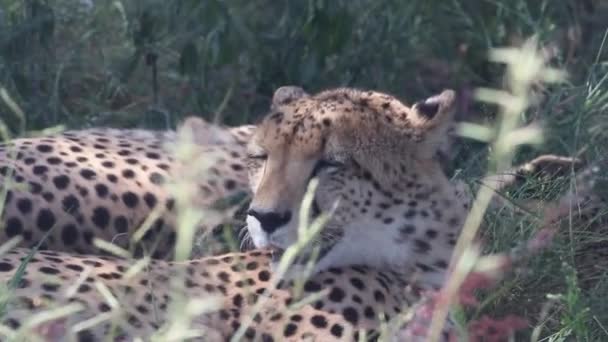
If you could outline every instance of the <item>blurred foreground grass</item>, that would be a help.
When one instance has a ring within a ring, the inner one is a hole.
[[[251,122],[264,113],[273,90],[284,84],[297,84],[311,91],[345,85],[385,90],[411,101],[450,86],[461,91],[459,118],[482,124],[494,123],[495,105],[473,103],[472,90],[478,87],[502,88],[504,69],[491,63],[486,56],[492,47],[522,43],[525,38],[535,33],[549,63],[568,72],[567,83],[549,86],[533,85],[540,100],[524,111],[514,113],[522,125],[536,123],[544,127],[544,144],[524,147],[515,155],[499,154],[518,163],[545,152],[596,160],[606,156],[608,105],[608,6],[600,1],[500,0],[406,1],[381,1],[365,0],[251,1],[71,0],[0,0],[0,84],[27,116],[25,124],[5,102],[0,102],[0,114],[13,135],[61,124],[75,128],[105,125],[124,127],[168,128],[190,113],[231,124]],[[529,271],[504,281],[496,292],[486,295],[474,317],[486,312],[498,315],[512,311],[538,318],[538,307],[544,307],[542,341],[608,340],[608,283],[601,278],[589,292],[582,293],[575,274],[574,251],[579,240],[564,238],[535,261]],[[538,223],[531,217],[522,217],[499,211],[487,214],[484,221],[489,242],[488,251],[503,251],[530,237]],[[489,165],[487,145],[468,141],[457,146],[461,153],[453,164],[459,178],[482,176]],[[544,199],[568,188],[569,183],[529,183],[506,195],[513,199],[532,197]]]

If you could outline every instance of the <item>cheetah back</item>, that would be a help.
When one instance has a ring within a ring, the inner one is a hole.
[[[153,256],[161,259],[171,255],[175,237],[174,229],[176,213],[175,202],[164,183],[181,174],[182,162],[175,159],[169,144],[175,143],[178,136],[177,132],[159,132],[140,130],[102,129],[76,130],[52,136],[16,139],[0,147],[0,178],[3,184],[9,184],[3,217],[4,228],[0,236],[0,243],[16,236],[23,236],[23,246],[34,247],[49,233],[40,248],[81,253],[103,253],[92,243],[95,237],[125,248],[137,248],[137,253],[155,248]],[[192,203],[201,207],[210,207],[220,200],[248,193],[247,178],[244,168],[244,146],[251,132],[251,126],[236,127],[230,130],[209,125],[199,119],[191,118],[186,121],[185,127],[208,125],[202,134],[194,139],[200,160],[215,161],[206,176],[196,180],[198,188]],[[161,214],[143,237],[143,243],[130,247],[130,242],[134,232],[155,209]],[[211,128],[219,132],[210,132]]]

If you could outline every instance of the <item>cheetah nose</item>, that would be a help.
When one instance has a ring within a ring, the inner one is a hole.
[[[254,209],[249,209],[247,214],[256,218],[260,223],[261,229],[270,235],[280,227],[286,224],[290,221],[292,215],[290,211],[285,212],[281,214],[273,212],[261,212]]]

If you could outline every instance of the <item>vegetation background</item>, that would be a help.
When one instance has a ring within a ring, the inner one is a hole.
[[[0,101],[0,116],[14,136],[25,130],[38,130],[60,125],[70,128],[101,126],[171,129],[185,116],[194,114],[231,125],[254,121],[264,113],[275,88],[293,83],[313,92],[330,87],[351,86],[388,91],[409,102],[450,87],[460,91],[459,119],[491,124],[496,108],[474,102],[471,94],[475,87],[502,87],[504,69],[486,59],[490,48],[517,44],[536,34],[550,63],[569,72],[567,83],[540,89],[545,99],[522,115],[524,122],[541,122],[545,127],[545,144],[524,148],[515,157],[520,162],[545,152],[596,160],[606,155],[608,119],[608,2],[589,0],[302,0],[298,1],[194,0],[0,0],[0,83],[5,101]],[[545,340],[608,340],[608,287],[603,279],[595,279],[592,289],[579,287],[573,256],[578,239],[565,239],[533,264],[529,274],[521,274],[503,284],[500,290],[486,297],[476,316],[485,312],[516,313],[541,319],[550,329],[544,331]],[[486,219],[492,250],[503,251],[530,236],[534,228],[530,221],[498,212]],[[470,178],[483,174],[486,164],[486,144],[463,141],[453,169]],[[509,195],[512,199],[528,197],[549,198],[566,183],[528,183]],[[25,122],[17,116],[5,100],[10,97],[26,114]],[[584,236],[600,244],[606,238],[601,236]]]

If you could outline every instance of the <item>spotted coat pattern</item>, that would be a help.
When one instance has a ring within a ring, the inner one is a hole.
[[[23,239],[22,246],[33,247],[40,243],[42,249],[94,254],[103,253],[92,242],[96,238],[130,249],[138,255],[145,251],[157,259],[172,255],[175,233],[176,202],[167,185],[186,176],[197,185],[190,199],[193,205],[208,209],[219,201],[249,194],[244,160],[244,146],[252,131],[253,126],[243,126],[230,129],[213,126],[193,117],[185,121],[178,133],[117,129],[91,129],[65,132],[57,135],[15,139],[5,144],[0,144],[0,193],[7,192],[1,223],[0,244],[19,235]],[[187,132],[196,132],[196,136],[190,133],[194,148],[186,162],[178,156],[178,141]],[[160,215],[142,237],[142,243],[131,244],[133,234],[154,210]],[[206,225],[223,223],[219,217],[215,221],[208,219]],[[197,163],[206,165],[198,173]]]
[[[269,266],[271,252],[263,251],[230,254],[181,262],[154,260],[139,272],[131,272],[132,262],[109,257],[77,256],[51,251],[41,251],[30,259],[23,276],[17,279],[6,310],[1,319],[3,325],[22,332],[28,327],[27,319],[35,314],[74,303],[80,304],[79,311],[75,314],[38,325],[29,330],[51,341],[61,341],[72,335],[79,341],[98,341],[113,330],[118,341],[129,341],[136,337],[149,338],[171,320],[171,315],[184,306],[184,297],[189,303],[198,299],[211,300],[205,313],[197,315],[191,320],[191,329],[203,329],[206,341],[225,341],[243,326],[243,341],[302,341],[312,337],[314,341],[352,341],[365,332],[366,336],[378,336],[380,322],[392,322],[418,298],[416,291],[399,274],[375,270],[362,266],[329,269],[314,276],[303,284],[300,292],[295,291],[294,287],[279,283],[279,289],[267,291],[275,280]],[[6,284],[15,277],[20,261],[28,257],[29,249],[15,249],[0,257],[0,280]],[[82,330],[74,331],[69,328],[100,316],[105,317],[96,325],[81,324]],[[100,291],[100,283],[114,299],[109,301]]]

